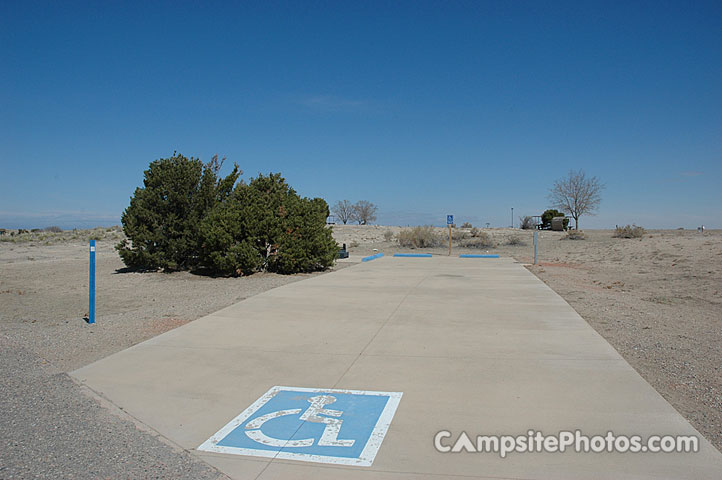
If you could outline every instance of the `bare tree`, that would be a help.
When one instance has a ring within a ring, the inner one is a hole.
[[[537,226],[536,225],[534,218],[531,216],[522,216],[524,217],[520,217],[520,228],[523,229],[533,229]]]
[[[353,220],[354,210],[354,206],[347,200],[342,200],[344,201],[339,201],[331,208],[331,212],[345,225],[349,220]]]
[[[549,199],[553,207],[558,209],[572,216],[575,221],[575,229],[578,230],[578,220],[580,216],[586,214],[593,215],[599,206],[601,200],[600,193],[604,186],[597,177],[587,177],[583,170],[576,171],[570,170],[567,177],[557,180],[549,192]]]
[[[376,220],[376,215],[377,208],[374,204],[369,202],[365,200],[362,200],[353,205],[353,212],[352,219],[356,221],[361,225],[365,225]]]

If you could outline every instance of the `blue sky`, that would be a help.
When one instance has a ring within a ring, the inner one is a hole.
[[[633,222],[651,228],[722,227],[722,2],[253,2],[55,2],[5,1],[0,6],[0,227],[115,225],[150,161],[178,152],[208,160],[215,152],[242,166],[244,178],[279,170],[302,195],[324,197],[327,201],[367,199],[379,205],[378,224],[444,224],[447,212],[476,224],[509,225],[511,206],[516,216],[540,214],[547,206],[547,190],[554,180],[580,167],[606,184],[598,216],[581,218],[581,228],[606,228]]]

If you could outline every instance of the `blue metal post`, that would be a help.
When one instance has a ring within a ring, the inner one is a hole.
[[[90,240],[90,255],[89,278],[89,307],[88,324],[95,324],[95,248],[95,240]]]

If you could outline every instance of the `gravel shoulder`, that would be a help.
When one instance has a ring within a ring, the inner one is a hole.
[[[3,433],[3,441],[0,447],[0,479],[49,478],[139,478],[214,479],[226,477],[180,449],[164,443],[152,435],[137,429],[133,423],[114,415],[92,398],[83,394],[78,386],[64,373],[53,373],[53,368],[34,353],[12,341],[7,334],[0,335],[0,369],[3,373],[3,387],[0,391],[0,429]]]

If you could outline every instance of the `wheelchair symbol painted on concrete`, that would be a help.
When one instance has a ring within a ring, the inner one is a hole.
[[[315,389],[277,386],[272,388],[243,412],[200,446],[198,450],[214,452],[362,466],[371,466],[390,425],[402,394],[398,392],[379,392],[329,389]]]
[[[332,417],[340,417],[344,412],[337,410],[324,409],[323,407],[336,401],[335,397],[328,395],[322,395],[309,398],[308,400],[311,404],[308,408],[299,418],[305,421],[327,424],[318,442],[318,446],[337,446],[348,447],[353,446],[356,440],[341,440],[337,439],[343,420],[336,418],[322,417],[318,415],[328,415]],[[281,447],[306,447],[314,445],[314,438],[300,440],[280,440],[266,436],[261,429],[265,422],[277,417],[288,415],[295,415],[301,413],[301,408],[274,412],[256,418],[245,426],[247,436],[257,442],[266,445]]]

